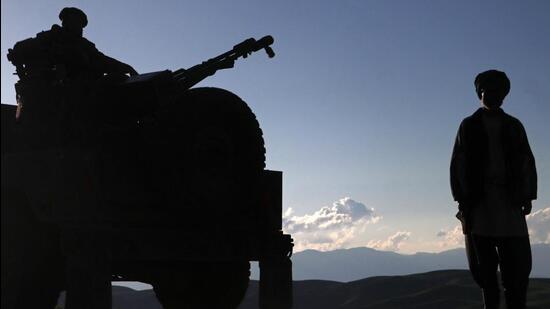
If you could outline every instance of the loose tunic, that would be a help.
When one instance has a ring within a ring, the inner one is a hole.
[[[528,234],[525,218],[520,209],[511,202],[507,193],[506,162],[504,154],[503,140],[504,121],[502,113],[484,112],[482,118],[483,123],[487,136],[487,151],[485,160],[486,164],[484,172],[484,192],[483,197],[472,210],[471,217],[471,233],[486,236],[524,236]]]

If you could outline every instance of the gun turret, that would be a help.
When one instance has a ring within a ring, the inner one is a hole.
[[[233,49],[218,56],[210,59],[192,67],[187,69],[179,69],[173,72],[173,77],[182,89],[189,89],[204,79],[215,74],[219,70],[231,68],[234,66],[234,61],[241,57],[246,58],[252,53],[264,49],[269,57],[270,58],[274,57],[275,53],[270,46],[274,41],[273,36],[265,36],[259,40],[255,40],[254,38],[250,38],[234,46]]]

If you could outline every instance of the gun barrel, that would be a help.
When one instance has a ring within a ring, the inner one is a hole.
[[[241,57],[245,58],[252,53],[264,48],[269,58],[273,58],[275,54],[270,46],[275,41],[271,35],[262,37],[259,41],[252,38],[247,39],[240,43],[234,46],[232,50],[226,52],[200,64],[187,69],[182,69],[176,70],[173,74],[173,76],[183,88],[188,89],[205,78],[214,74],[216,71],[233,67],[234,61]]]

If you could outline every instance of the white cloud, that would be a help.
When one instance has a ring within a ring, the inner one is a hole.
[[[368,243],[367,246],[376,249],[388,251],[398,251],[404,242],[410,238],[411,232],[405,231],[398,231],[393,235],[389,237],[385,240],[373,240]]]
[[[541,243],[550,244],[550,207],[538,210],[530,214],[526,218],[529,231],[530,239],[531,243]]]
[[[362,203],[355,201],[349,197],[345,197],[335,202],[330,206],[323,207],[312,214],[308,214],[301,216],[293,216],[293,212],[291,208],[287,209],[283,216],[283,228],[286,233],[291,233],[295,244],[294,251],[301,251],[307,249],[314,249],[324,251],[345,248],[355,237],[358,231],[364,230],[365,225],[375,223],[379,221],[381,217],[375,214],[374,209],[366,206]]]
[[[464,236],[462,230],[461,225],[457,225],[453,228],[449,229],[443,229],[439,231],[436,235],[439,240],[437,244],[442,250],[446,250],[458,247],[464,246]]]

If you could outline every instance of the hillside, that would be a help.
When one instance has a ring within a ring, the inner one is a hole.
[[[347,309],[392,309],[411,308],[422,309],[457,308],[455,309],[481,308],[481,298],[480,291],[472,280],[468,270],[444,270],[403,276],[387,276],[373,277],[345,283],[333,281],[314,280],[294,281],[294,309],[332,309],[336,308]],[[129,288],[113,286],[113,308],[120,309],[162,309],[151,290],[136,291]],[[529,309],[550,308],[550,279],[541,279],[535,278],[530,281],[528,296]],[[258,309],[258,281],[251,281],[245,298],[239,309]]]
[[[452,308],[481,308],[481,302],[480,291],[472,280],[468,271],[462,270],[446,270],[403,276],[392,276],[374,277],[345,283],[315,280],[299,281],[294,282],[294,293],[295,309],[331,309],[335,308],[350,309],[371,309],[416,308],[421,309]],[[529,308],[550,308],[550,279],[532,279],[528,297],[529,301]],[[247,297],[239,309],[257,309],[257,282],[252,282]]]

